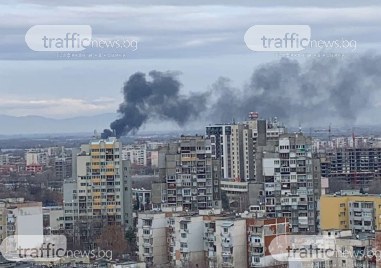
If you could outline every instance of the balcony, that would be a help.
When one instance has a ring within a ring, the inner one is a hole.
[[[227,248],[229,248],[233,246],[232,242],[230,241],[225,241],[221,242],[222,247]]]
[[[255,248],[251,250],[250,253],[251,256],[255,256],[260,257],[264,256],[263,249],[261,249]]]
[[[143,243],[143,247],[148,248],[152,248],[153,247],[152,244],[148,243]]]
[[[208,254],[208,258],[211,259],[215,259],[216,257],[216,252],[212,251],[209,251]]]
[[[180,229],[180,233],[185,233],[189,234],[189,229]]]
[[[227,257],[232,256],[232,253],[229,251],[222,251],[222,255],[223,257]]]
[[[188,247],[180,247],[180,252],[189,252],[189,251]]]
[[[251,242],[250,245],[253,249],[254,248],[263,247],[263,243],[261,242]]]
[[[221,236],[225,238],[229,238],[231,236],[229,232],[225,233],[226,232],[221,232]]]
[[[190,222],[191,221],[191,217],[190,216],[186,216],[187,217],[183,217],[181,220],[180,218],[180,222],[185,222],[183,221]]]
[[[148,257],[153,257],[152,252],[146,253],[147,252],[143,253],[143,256]]]
[[[250,267],[254,268],[255,267],[263,267],[263,264],[260,262],[251,262],[250,265]]]
[[[144,238],[151,238],[152,237],[152,233],[148,233],[148,234],[143,233],[142,236]]]

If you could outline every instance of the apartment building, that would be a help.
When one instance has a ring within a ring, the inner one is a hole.
[[[153,168],[158,168],[159,158],[159,154],[158,150],[151,150],[147,152],[147,165]]]
[[[247,267],[247,242],[248,240],[246,230],[246,219],[235,219],[227,220],[223,219],[219,219],[215,221],[216,227],[216,238],[215,243],[216,249],[217,267]]]
[[[11,235],[43,235],[43,221],[42,204],[41,202],[27,201],[22,198],[8,198],[0,200],[0,229],[1,239]]]
[[[168,220],[165,213],[144,212],[146,213],[138,213],[137,232],[137,243],[139,255],[139,260],[145,262],[148,267],[152,267],[155,263],[155,267],[164,267],[169,264],[168,251],[167,236]]]
[[[270,245],[274,238],[281,235],[285,235],[290,234],[289,221],[287,218],[252,218],[250,214],[244,214],[243,217],[247,216],[246,221],[246,229],[248,236],[248,267],[287,267],[286,262],[281,262],[276,259],[270,254],[269,249]]]
[[[212,159],[211,154],[211,141],[201,136],[182,136],[180,141],[169,144],[160,150],[159,161],[159,177],[164,185],[164,189],[160,191],[161,198],[162,207],[182,207],[183,210],[194,211],[201,209],[219,208],[221,206],[220,189],[219,185],[220,181],[220,160]],[[155,190],[152,194],[156,194]]]
[[[353,233],[357,234],[366,232],[371,233],[375,231],[381,230],[381,195],[374,195],[362,194],[357,190],[350,190],[344,191],[344,190],[334,194],[321,196],[320,203],[320,223],[322,231],[331,229],[342,230],[349,229],[353,231]]]
[[[376,180],[381,180],[381,148],[379,147],[366,146],[366,147],[337,148],[327,152],[321,157],[324,159],[322,168],[328,172],[324,175],[333,181],[338,180],[346,183],[352,187],[352,188],[368,190],[369,188],[369,184]]]
[[[261,172],[261,176],[263,191],[259,191],[260,195],[257,200],[257,204],[252,205],[263,205],[269,217],[285,217],[289,219],[292,226],[292,232],[304,232],[313,233],[317,232],[317,205],[320,195],[320,185],[321,181],[320,166],[320,161],[312,156],[311,143],[311,138],[305,136],[301,133],[295,133],[293,134],[282,134],[279,138],[279,142],[271,142],[264,146],[260,152],[260,158],[262,163]]]
[[[132,145],[127,145],[123,147],[122,151],[122,155],[123,159],[128,160],[129,160],[131,164],[133,164],[141,166],[147,166],[147,161],[148,157],[147,152],[147,145],[145,144],[134,144]]]
[[[221,165],[222,178],[227,179],[233,179],[239,181],[247,181],[256,179],[256,164],[255,153],[257,150],[257,146],[262,146],[268,141],[277,140],[280,135],[286,132],[286,128],[278,122],[277,118],[273,118],[268,120],[259,119],[258,113],[252,112],[249,115],[249,120],[241,123],[221,124],[211,125],[206,127],[206,136],[211,139],[212,153],[212,157],[220,159]]]
[[[309,256],[301,252],[300,255],[296,252],[295,256],[302,256],[302,261],[290,261],[289,266],[291,268],[307,268],[311,267],[322,268],[333,268],[338,267],[347,268],[352,267],[371,268],[380,267],[380,260],[377,253],[380,248],[379,241],[380,237],[380,233],[366,233],[354,234],[349,230],[327,230],[322,232],[318,239],[323,239],[323,244],[321,248],[317,248],[309,243],[303,245],[306,253],[305,249],[309,249]]]
[[[4,154],[0,153],[0,166],[5,165],[9,165],[9,154]]]
[[[7,214],[6,203],[4,202],[0,202],[0,241],[2,241],[6,238],[7,234]]]
[[[234,267],[284,267],[284,263],[278,262],[271,257],[268,247],[274,237],[289,233],[289,221],[285,218],[263,218],[264,214],[246,212],[239,215],[234,214],[228,215],[223,215],[220,210],[201,210],[197,213],[193,212],[173,211],[168,210],[161,212],[143,212],[138,214],[138,238],[139,260],[146,262],[148,267],[197,267],[201,268]]]
[[[46,165],[48,162],[48,157],[46,152],[42,150],[34,149],[29,149],[31,150],[27,150],[25,154],[26,165]]]
[[[151,190],[146,189],[142,188],[132,188],[132,199],[134,206],[137,210],[150,210],[152,209],[151,194]]]
[[[102,139],[93,140],[88,144],[82,145],[79,154],[75,157],[76,163],[75,179],[64,182],[64,206],[65,230],[72,233],[74,237],[83,243],[88,242],[88,247],[91,247],[94,239],[105,225],[118,225],[122,226],[126,229],[132,226],[132,195],[131,180],[129,172],[129,162],[121,158],[122,145],[120,141],[112,137],[106,140]]]
[[[246,181],[253,180],[255,176],[254,146],[253,129],[249,127],[249,124],[237,124],[231,126],[232,130],[231,139],[231,165],[232,169],[231,178],[237,181]]]
[[[55,157],[54,160],[54,170],[55,178],[59,180],[62,180],[67,179],[72,177],[72,158],[70,157]]]
[[[61,234],[64,230],[64,211],[62,206],[52,206],[48,207],[44,207],[42,208],[43,216],[43,220],[44,234]]]
[[[175,267],[207,267],[206,264],[203,239],[204,224],[203,217],[199,215],[181,212],[152,212],[143,212],[138,214],[137,234],[138,240],[139,260],[146,262],[148,267],[166,267],[170,266]]]
[[[184,215],[178,214],[174,219],[174,229],[179,231],[175,232],[174,241],[176,241],[171,255],[176,257],[172,261],[176,267],[206,267],[203,236],[204,226],[203,216],[199,215],[189,216],[191,215]]]
[[[220,184],[221,186],[221,191],[225,192],[229,200],[229,208],[236,211],[243,212],[247,209],[249,205],[248,188],[249,183],[247,182],[239,182],[228,180],[221,180]]]
[[[211,143],[211,156],[216,159],[220,159],[221,165],[221,178],[227,179],[228,178],[232,178],[231,173],[232,175],[231,158],[231,145],[232,124],[217,124],[215,125],[211,125],[206,127],[206,136],[210,139]]]

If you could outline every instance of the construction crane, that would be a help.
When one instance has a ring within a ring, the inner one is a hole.
[[[354,189],[356,186],[358,182],[358,176],[357,171],[358,167],[357,158],[356,141],[356,138],[355,133],[353,127],[352,129],[352,138],[354,154],[354,165],[355,163],[354,170],[354,176],[352,180],[352,188]],[[363,182],[361,188],[363,188],[364,187]]]
[[[332,138],[331,131],[331,125],[330,123],[328,129],[314,129],[314,132],[317,133],[328,133],[328,140],[331,141],[331,136]]]

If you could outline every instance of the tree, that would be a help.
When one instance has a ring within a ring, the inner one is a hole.
[[[140,211],[140,204],[139,195],[140,194],[136,193],[136,198],[134,206],[134,210],[138,211],[139,209]]]
[[[112,252],[113,258],[118,258],[120,257],[127,252],[128,248],[128,243],[125,237],[125,235],[123,227],[119,225],[107,225],[107,226],[103,228],[100,235],[96,241],[97,245],[98,245],[99,249],[106,251],[108,250]]]
[[[229,208],[230,210],[229,199],[225,191],[221,191],[221,196],[222,208],[225,210],[229,210]]]
[[[125,236],[128,243],[128,251],[129,253],[133,253],[138,250],[136,242],[136,230],[134,228],[130,227],[127,231]]]

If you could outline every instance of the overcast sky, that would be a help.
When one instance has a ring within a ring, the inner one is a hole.
[[[255,24],[310,24],[313,39],[329,40],[342,38],[357,41],[357,51],[345,51],[346,55],[371,50],[379,51],[381,39],[381,1],[340,1],[342,4],[329,1],[286,1],[258,1],[176,1],[157,0],[153,1],[111,1],[78,1],[38,0],[32,1],[10,0],[1,0],[0,5],[0,114],[13,115],[39,115],[55,118],[65,118],[83,115],[90,115],[115,111],[122,98],[121,91],[123,83],[132,74],[137,71],[147,72],[154,69],[162,71],[177,70],[182,72],[181,78],[184,92],[201,91],[207,90],[220,76],[229,77],[235,85],[240,86],[246,83],[256,66],[263,63],[278,60],[280,56],[275,53],[249,51],[243,40],[246,30]],[[64,60],[39,52],[31,51],[26,45],[24,38],[28,28],[40,24],[78,24],[91,25],[93,32],[93,37],[105,39],[138,39],[138,50],[128,52],[127,58],[116,60]]]

